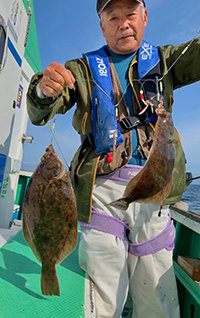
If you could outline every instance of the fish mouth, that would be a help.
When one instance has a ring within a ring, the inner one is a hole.
[[[51,144],[47,147],[46,152],[48,152],[55,153],[54,149],[52,144]]]

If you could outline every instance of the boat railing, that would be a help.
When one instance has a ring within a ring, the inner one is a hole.
[[[181,311],[181,318],[200,318],[200,247],[200,214],[198,213],[188,211],[188,206],[185,202],[180,202],[176,204],[171,206],[171,215],[174,221],[176,229],[176,234],[174,254],[174,261],[173,261],[175,273],[177,280],[178,291]]]

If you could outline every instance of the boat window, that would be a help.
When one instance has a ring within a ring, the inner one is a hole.
[[[6,37],[6,32],[3,26],[1,24],[0,26],[0,69],[1,69],[3,61],[4,53],[5,49]]]

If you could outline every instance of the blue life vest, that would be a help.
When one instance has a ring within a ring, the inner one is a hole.
[[[113,149],[113,138],[115,133],[115,146],[121,144],[124,140],[119,128],[116,117],[113,93],[113,89],[112,82],[109,59],[106,46],[104,46],[98,50],[83,54],[83,56],[87,58],[88,63],[92,76],[93,80],[92,103],[92,113],[93,131],[95,146],[95,152],[98,154],[109,152]],[[160,62],[158,48],[144,41],[143,41],[139,50],[138,57],[138,78],[142,79]]]

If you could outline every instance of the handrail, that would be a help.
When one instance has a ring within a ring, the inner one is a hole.
[[[199,234],[200,234],[200,213],[198,213],[187,211],[181,210],[181,209],[177,207],[172,205],[170,208],[172,218],[190,229]]]

